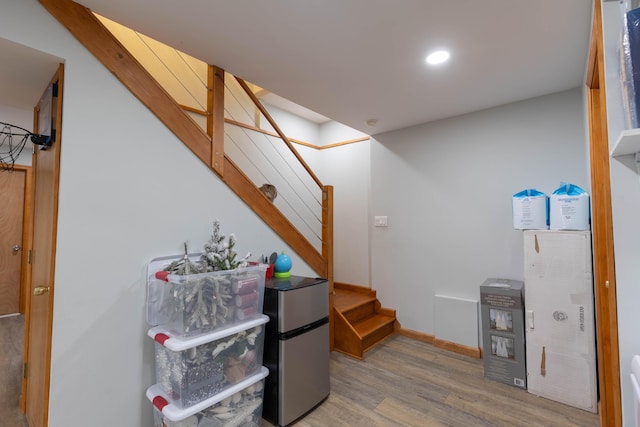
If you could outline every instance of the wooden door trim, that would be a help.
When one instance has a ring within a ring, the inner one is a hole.
[[[33,235],[33,214],[34,210],[33,185],[33,171],[32,167],[15,165],[15,169],[28,169],[26,176],[25,188],[24,213],[25,221],[23,224],[23,252],[21,286],[21,308],[25,318],[24,323],[23,365],[23,369],[27,362],[28,336],[29,308],[31,292],[31,266],[28,257],[28,253],[32,249]],[[27,384],[24,372],[21,383],[20,409],[22,413],[26,413],[26,388]]]
[[[61,63],[55,74],[47,86],[47,90],[51,84],[57,84],[57,95],[54,99],[53,111],[55,123],[53,128],[56,132],[53,144],[59,145],[54,160],[54,170],[58,171],[51,176],[54,183],[53,202],[51,254],[40,254],[40,256],[48,256],[52,263],[49,274],[48,281],[50,288],[48,299],[47,327],[46,334],[48,339],[44,349],[45,355],[43,387],[41,391],[43,395],[43,425],[48,425],[49,400],[50,396],[51,350],[53,314],[53,300],[55,292],[54,284],[58,213],[58,199],[60,156],[59,144],[61,139],[62,129],[63,84],[64,76],[64,64]],[[30,301],[34,284],[30,273],[27,290],[28,294],[25,318],[24,363],[28,371],[27,363],[29,359],[29,336],[31,324]],[[32,186],[30,201],[32,218],[31,225],[31,235],[30,246],[33,247],[33,229],[34,225],[36,196],[35,191],[35,178],[37,159],[34,153],[33,159]],[[22,381],[21,407],[23,412],[27,413],[27,401],[29,382],[28,376],[24,375]],[[38,129],[39,106],[35,106],[34,111],[34,129]]]
[[[28,251],[31,246],[32,226],[32,207],[31,203],[32,195],[31,191],[32,179],[32,170],[31,166],[23,165],[13,165],[14,171],[19,171],[25,174],[23,211],[22,232],[22,243],[21,266],[20,293],[19,312],[24,315],[26,312],[26,306],[29,294],[30,272],[28,261]]]
[[[591,182],[594,274],[594,283],[599,389],[600,401],[599,406],[600,422],[602,426],[622,426],[622,413],[618,337],[616,289],[610,178],[606,100],[604,69],[601,8],[600,1],[595,1],[590,49],[586,83],[588,108]]]

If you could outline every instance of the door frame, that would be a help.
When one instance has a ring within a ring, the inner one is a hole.
[[[51,355],[53,311],[55,260],[57,232],[60,153],[60,147],[62,123],[63,86],[64,78],[64,64],[61,63],[46,88],[44,94],[48,90],[51,84],[57,84],[58,92],[54,95],[52,108],[53,120],[53,143],[56,147],[54,162],[55,168],[49,179],[53,180],[51,223],[51,248],[49,253],[42,252],[36,255],[41,259],[47,258],[51,264],[49,271],[47,284],[50,288],[48,295],[48,302],[46,306],[44,336],[46,341],[41,355],[44,373],[39,379],[41,386],[35,389],[42,400],[42,414],[38,414],[44,425],[48,424],[50,385]],[[32,324],[31,301],[34,289],[32,264],[29,256],[28,281],[26,283],[24,356],[23,356],[24,370],[20,403],[22,411],[29,417],[29,399],[30,393],[29,388],[32,384],[32,369],[27,365],[30,358],[30,335]],[[33,249],[36,240],[34,235],[36,214],[36,201],[40,196],[36,194],[37,164],[37,148],[34,148],[30,187],[31,188],[29,202],[30,207],[29,240],[29,254]],[[34,130],[39,130],[40,102],[34,108]]]
[[[27,303],[29,296],[30,271],[29,264],[29,253],[31,245],[32,231],[32,170],[31,166],[25,165],[16,165],[13,166],[13,170],[25,173],[22,231],[22,242],[21,265],[20,288],[20,293],[19,312],[24,315],[26,313]]]
[[[598,374],[600,400],[599,404],[600,424],[604,426],[622,426],[622,414],[616,290],[611,199],[611,192],[605,83],[602,26],[602,6],[600,0],[595,0],[586,82],[588,115],[591,186],[594,280]]]

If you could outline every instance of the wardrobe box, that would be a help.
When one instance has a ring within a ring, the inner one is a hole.
[[[598,407],[594,298],[592,266],[592,240],[590,231],[527,230],[523,232],[524,258],[526,348],[526,358],[528,363],[527,388],[529,393],[595,413]]]
[[[484,374],[486,378],[525,389],[527,380],[524,326],[524,282],[506,279],[489,278],[480,287],[482,332],[483,344]]]

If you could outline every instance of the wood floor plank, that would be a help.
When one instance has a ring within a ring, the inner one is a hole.
[[[589,412],[536,396],[521,389],[485,379],[482,360],[439,349],[430,344],[395,334],[368,352],[365,360],[357,360],[337,352],[331,354],[330,368],[331,374],[331,393],[328,399],[315,410],[294,424],[295,427],[345,426],[356,427],[375,426],[386,427],[404,426],[417,427],[520,426],[568,427],[572,426],[589,427],[599,425],[598,415]],[[271,426],[265,421],[263,426]]]
[[[20,315],[0,318],[0,344],[2,348],[0,351],[0,426],[23,427],[28,427],[26,418],[20,409],[20,398],[22,382],[22,372],[24,336],[24,316]]]

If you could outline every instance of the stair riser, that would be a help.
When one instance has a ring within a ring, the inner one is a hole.
[[[342,313],[348,321],[352,324],[357,322],[374,313],[375,311],[375,301],[364,303],[363,304]]]
[[[384,339],[389,335],[393,334],[393,322],[391,322],[384,326],[369,334],[365,337],[363,337],[362,344],[363,351],[368,349]]]

